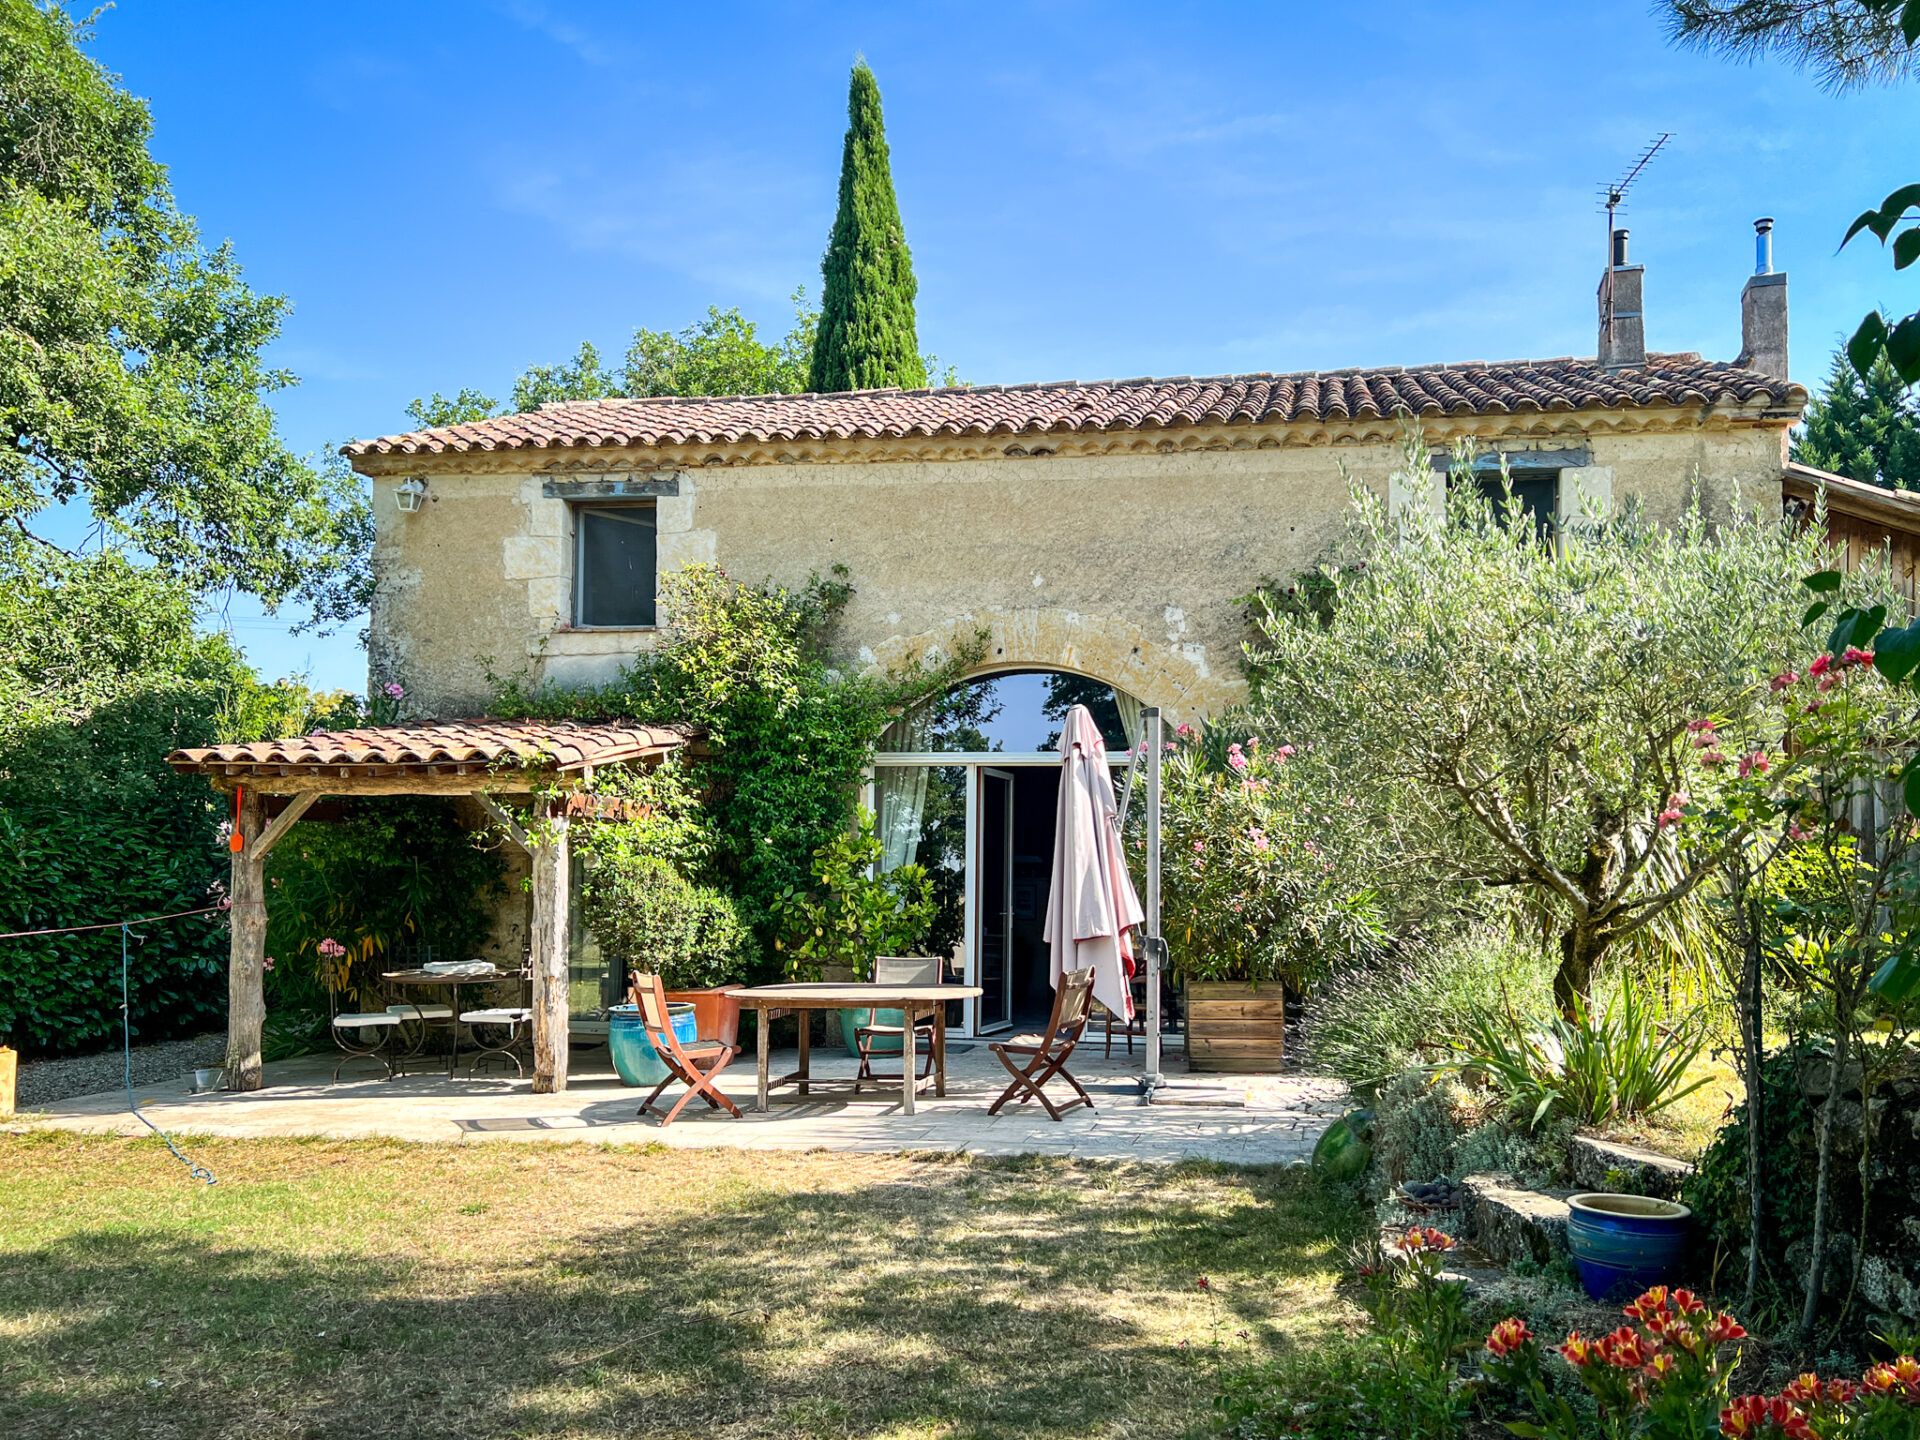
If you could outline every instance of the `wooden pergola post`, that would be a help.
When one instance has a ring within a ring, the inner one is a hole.
[[[242,845],[232,853],[229,890],[230,908],[229,1017],[224,1083],[229,1090],[254,1091],[263,1085],[262,1036],[265,1015],[264,966],[268,918],[266,910],[264,864],[272,848],[319,796],[312,793],[296,794],[270,825],[264,823],[265,799],[251,784],[240,787],[236,830]]]
[[[570,1016],[568,984],[570,893],[570,852],[567,816],[560,814],[544,819],[538,841],[529,846],[532,892],[530,947],[532,974],[532,1026],[534,1073],[531,1087],[534,1093],[558,1093],[567,1089]]]

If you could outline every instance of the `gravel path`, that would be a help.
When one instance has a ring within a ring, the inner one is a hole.
[[[55,1101],[121,1087],[125,1076],[123,1052],[117,1047],[90,1055],[21,1061],[19,1068],[16,1105],[24,1111]],[[134,1085],[138,1086],[183,1077],[196,1067],[218,1065],[224,1056],[225,1034],[220,1030],[189,1038],[136,1046],[132,1055]]]

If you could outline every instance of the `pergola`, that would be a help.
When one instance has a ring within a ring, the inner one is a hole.
[[[236,797],[237,844],[231,858],[230,1000],[226,1076],[232,1090],[260,1089],[267,914],[264,863],[276,844],[323,797],[412,795],[472,798],[529,857],[532,900],[530,938],[535,1092],[564,1091],[568,1072],[569,827],[599,811],[590,789],[596,767],[614,764],[655,764],[693,738],[685,729],[624,723],[509,721],[481,719],[409,726],[376,727],[176,751],[167,758],[176,771],[204,774],[217,789]],[[539,823],[528,831],[502,801],[528,813],[536,798]]]

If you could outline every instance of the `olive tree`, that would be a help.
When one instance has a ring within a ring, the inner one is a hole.
[[[1355,484],[1353,521],[1336,557],[1312,580],[1313,605],[1274,591],[1255,598],[1256,640],[1248,646],[1251,692],[1271,731],[1314,746],[1347,780],[1366,820],[1390,836],[1397,881],[1429,887],[1463,880],[1513,890],[1536,903],[1559,937],[1555,993],[1563,1006],[1588,992],[1595,965],[1612,947],[1673,914],[1744,838],[1735,828],[1708,850],[1676,844],[1673,822],[1718,769],[1699,765],[1702,716],[1750,729],[1780,704],[1768,682],[1801,647],[1802,577],[1818,566],[1816,539],[1723,498],[1716,506],[1700,494],[1675,522],[1655,525],[1636,512],[1578,516],[1544,539],[1511,494],[1489,501],[1475,484],[1447,485],[1444,505],[1425,503],[1445,481],[1431,472],[1422,438],[1410,433],[1394,488],[1413,498],[1393,517],[1371,491]]]

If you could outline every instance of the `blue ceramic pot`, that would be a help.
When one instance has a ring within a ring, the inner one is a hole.
[[[1677,1277],[1689,1237],[1691,1211],[1684,1205],[1654,1198],[1603,1193],[1587,1193],[1569,1197],[1569,1244],[1583,1288],[1594,1300],[1623,1299],[1654,1285],[1671,1283]]]
[[[667,1078],[668,1072],[654,1045],[647,1036],[638,1006],[630,1003],[610,1007],[608,1040],[611,1057],[624,1085],[651,1088]],[[668,1012],[674,1035],[684,1046],[698,1039],[695,1006],[690,1003],[669,1003]]]

